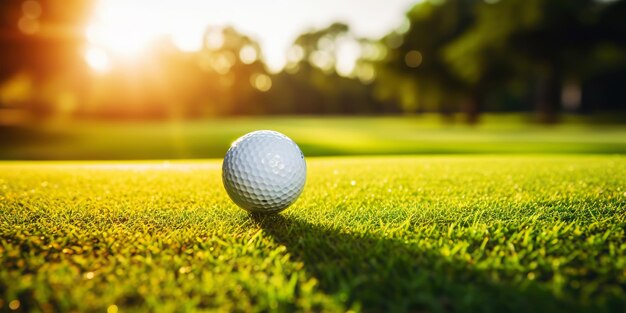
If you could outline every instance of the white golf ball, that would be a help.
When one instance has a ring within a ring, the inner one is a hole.
[[[222,165],[222,177],[224,186],[231,199],[240,207],[251,212],[272,213],[282,211],[296,201],[303,190],[306,178],[306,164],[303,153],[294,141],[279,132],[267,130],[262,130],[249,133],[236,140],[231,146],[227,152]]]

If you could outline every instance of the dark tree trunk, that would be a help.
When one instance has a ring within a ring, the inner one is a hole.
[[[459,100],[448,95],[440,95],[437,105],[438,111],[441,117],[443,122],[447,124],[452,124],[454,121],[454,115],[455,111],[453,102]]]
[[[465,115],[465,120],[467,124],[473,125],[478,123],[478,122],[483,100],[483,92],[479,90],[475,90],[469,98],[463,103],[462,108],[463,112]]]
[[[562,83],[558,66],[553,64],[546,67],[546,69],[539,78],[537,86],[537,95],[535,107],[537,116],[540,122],[550,124],[558,121],[558,113],[561,103],[561,95]]]

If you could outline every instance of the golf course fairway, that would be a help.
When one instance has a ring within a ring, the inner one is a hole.
[[[532,312],[618,312],[626,309],[626,157],[615,155],[522,155],[330,157],[307,158],[307,181],[301,198],[279,215],[252,216],[231,202],[221,183],[221,160],[102,162],[24,162],[12,161],[0,162],[0,279],[0,311],[15,308],[26,311],[199,311],[319,311]]]

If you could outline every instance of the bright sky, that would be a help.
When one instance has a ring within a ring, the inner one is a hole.
[[[150,1],[138,0],[99,0],[90,28],[86,31],[90,42],[96,46],[113,51],[118,54],[131,56],[139,53],[154,39],[165,34],[171,35],[178,47],[184,50],[193,50],[200,47],[202,35],[207,25],[218,26],[231,25],[241,32],[250,36],[260,43],[266,62],[272,71],[280,70],[284,66],[286,51],[298,35],[307,30],[325,27],[336,21],[347,23],[357,36],[377,38],[400,26],[405,12],[417,0],[219,0],[154,0]],[[88,53],[88,59],[93,58],[96,62],[105,58],[102,50],[93,50]]]

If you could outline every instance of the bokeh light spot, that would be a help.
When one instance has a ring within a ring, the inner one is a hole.
[[[245,64],[250,64],[254,63],[257,59],[258,55],[256,49],[251,45],[246,45],[240,50],[239,55],[241,61]]]
[[[405,62],[407,66],[412,68],[416,68],[420,66],[422,62],[422,55],[419,51],[415,50],[410,50],[412,51],[407,52],[405,56]]]
[[[213,30],[212,30],[206,35],[205,42],[206,47],[211,50],[216,50],[221,48],[224,44],[224,36],[221,29],[215,29]]]
[[[29,0],[22,3],[22,10],[25,17],[32,19],[36,19],[39,18],[42,12],[42,8],[39,2],[33,0]]]
[[[258,74],[254,74],[250,77],[250,81],[251,85],[260,91],[265,92],[271,89],[272,85],[272,81],[270,77],[268,75],[264,74],[256,73]]]
[[[387,55],[387,51],[385,46],[379,43],[364,43],[366,44],[362,44],[361,51],[361,57],[368,60],[379,61],[384,59]]]
[[[334,65],[334,60],[330,53],[326,51],[320,50],[316,51],[315,51],[310,55],[309,60],[309,62],[315,66],[327,72],[331,70],[333,70],[332,69]]]
[[[404,17],[402,22],[398,28],[397,27],[396,32],[399,34],[403,34],[407,33],[410,29],[411,24],[409,19],[406,17]]]
[[[300,70],[300,66],[299,63],[296,63],[290,62],[288,63],[287,63],[284,69],[288,74],[295,74]]]
[[[17,300],[11,300],[13,301],[9,302],[9,308],[12,310],[17,310],[19,309],[21,305],[20,301],[16,299]]]
[[[288,63],[297,63],[301,61],[304,57],[304,49],[299,45],[292,45],[287,52],[287,59]]]
[[[0,103],[10,106],[17,105],[26,101],[34,94],[34,87],[32,79],[27,74],[23,73],[16,76],[10,79],[3,83],[0,87]]]
[[[331,51],[335,49],[335,43],[333,39],[329,36],[322,36],[324,37],[320,38],[317,44],[319,49],[327,51]]]
[[[89,280],[93,279],[95,275],[94,272],[88,272],[84,273],[83,277],[88,280]]]
[[[350,75],[354,71],[355,65],[360,56],[362,55],[361,46],[356,40],[346,37],[342,37],[337,40],[337,49],[336,53],[337,59],[336,66],[335,66],[337,73],[341,75],[346,76]]]
[[[214,71],[220,74],[227,74],[236,61],[235,55],[230,51],[227,51],[220,53],[213,57],[211,65]]]
[[[372,64],[366,63],[362,63],[364,64],[360,64],[355,68],[355,72],[356,76],[362,83],[367,84],[371,83],[375,79],[376,73],[374,68]]]
[[[402,36],[396,33],[391,33],[390,35],[386,37],[385,41],[388,47],[392,49],[396,49],[400,47],[404,42],[404,40]]]
[[[24,16],[19,19],[18,24],[18,29],[25,34],[30,35],[34,34],[38,32],[40,27],[39,22],[35,19],[30,18],[26,16]]]

